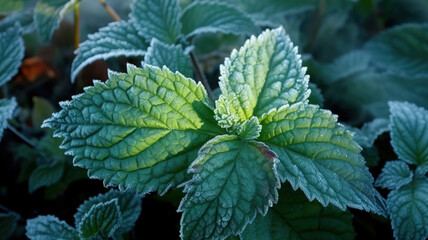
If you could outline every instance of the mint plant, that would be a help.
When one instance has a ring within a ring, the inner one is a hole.
[[[428,124],[428,114],[427,110],[410,103],[404,102],[390,102],[390,119],[391,143],[395,152],[398,156],[399,160],[387,162],[376,181],[377,186],[391,190],[387,199],[387,206],[395,239],[426,239],[428,236],[428,216],[427,212],[428,180],[426,175],[428,168],[428,132],[426,131]]]
[[[73,164],[87,169],[91,178],[103,179],[106,186],[117,186],[121,189],[132,189],[142,194],[154,191],[163,194],[173,187],[183,186],[186,196],[182,199],[179,209],[183,213],[181,221],[181,239],[223,239],[229,236],[241,234],[257,215],[265,216],[270,206],[278,202],[278,189],[282,183],[288,182],[294,190],[300,189],[309,201],[317,200],[322,206],[333,205],[342,210],[350,207],[385,215],[383,199],[372,186],[373,180],[360,153],[361,149],[332,113],[309,103],[308,77],[296,49],[282,27],[274,30],[267,30],[258,37],[251,37],[239,51],[234,50],[221,67],[220,85],[221,94],[214,107],[203,86],[177,72],[173,73],[167,67],[159,68],[145,63],[142,68],[128,64],[128,73],[109,72],[109,78],[106,82],[94,81],[94,86],[85,88],[85,92],[68,101],[60,103],[62,110],[43,122],[43,127],[53,128],[55,136],[63,138],[61,147],[74,157]]]
[[[132,192],[124,192],[116,190],[110,190],[109,192],[90,198],[80,205],[74,217],[75,221],[75,227],[72,227],[65,222],[60,220],[56,217],[51,215],[41,216],[27,221],[26,230],[26,235],[30,240],[45,239],[77,239],[107,239],[111,238],[116,239],[122,239],[122,235],[132,230],[134,224],[141,212],[141,198]]]

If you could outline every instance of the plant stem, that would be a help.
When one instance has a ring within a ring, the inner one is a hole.
[[[26,136],[21,133],[15,128],[9,124],[8,123],[7,128],[11,131],[16,135],[28,145],[33,148],[36,148],[36,145],[31,142]]]
[[[78,49],[80,41],[80,7],[80,3],[76,3],[74,6],[74,48],[75,50]]]
[[[191,59],[192,64],[194,68],[199,79],[205,88],[207,92],[209,98],[214,102],[215,100],[214,96],[213,96],[211,87],[210,87],[206,77],[203,72],[202,68],[201,67],[196,59],[195,55],[194,54],[192,50],[189,54]]]
[[[118,15],[105,1],[106,0],[99,0],[99,1],[108,13],[113,19],[115,21],[120,21],[121,19]]]

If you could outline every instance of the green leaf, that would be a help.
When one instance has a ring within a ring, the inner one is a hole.
[[[14,232],[17,225],[17,221],[19,220],[20,216],[14,212],[10,212],[12,211],[5,213],[0,213],[0,239],[8,239],[13,233]]]
[[[282,181],[289,181],[294,189],[300,188],[310,201],[317,199],[324,207],[331,203],[343,210],[348,207],[369,211],[379,214],[384,215],[383,200],[373,186],[373,179],[366,166],[363,158],[360,153],[361,147],[352,140],[352,135],[341,125],[337,123],[337,117],[329,111],[320,109],[316,106],[303,103],[298,103],[291,105],[286,105],[278,109],[271,110],[260,119],[260,123],[263,127],[258,140],[265,142],[279,157],[278,173]]]
[[[14,111],[17,106],[17,103],[14,97],[9,100],[10,99],[0,99],[0,142],[3,136],[4,129],[6,129],[8,124],[8,121],[11,117],[12,119],[13,113]]]
[[[113,199],[117,199],[118,206],[119,206],[122,219],[120,226],[116,232],[119,233],[125,233],[130,231],[133,227],[140,214],[141,210],[141,199],[135,192],[129,191],[124,192],[112,189],[110,191],[104,194],[99,194],[98,196],[92,197],[87,200],[82,204],[79,207],[76,214],[74,215],[75,221],[75,225],[79,226],[85,214],[95,205],[102,202],[107,202]]]
[[[364,48],[369,52],[374,63],[380,67],[386,69],[394,74],[398,74],[404,76],[421,76],[428,77],[428,49],[420,46],[424,46],[428,40],[428,24],[404,24],[384,31],[375,37],[366,44]]]
[[[31,193],[38,189],[39,188],[45,186],[49,186],[59,181],[61,178],[63,174],[64,170],[64,162],[54,161],[51,163],[42,165],[37,167],[31,174],[29,180],[29,192]]]
[[[226,135],[220,135],[206,143],[201,149],[197,158],[190,167],[189,171],[194,173],[192,180],[185,185],[186,196],[180,204],[179,211],[184,211],[181,221],[181,233],[182,239],[223,239],[232,234],[238,234],[242,232],[247,224],[253,221],[257,213],[266,214],[268,207],[277,201],[278,196],[277,191],[279,184],[275,167],[276,156],[265,144],[254,141],[241,141],[238,136]]]
[[[31,116],[32,123],[35,128],[39,128],[42,124],[44,119],[46,119],[51,116],[54,111],[54,108],[50,102],[43,98],[34,96],[32,99],[33,101],[33,108]]]
[[[400,159],[405,161],[410,164],[423,165],[428,165],[428,111],[425,109],[410,103],[404,102],[391,102],[389,103],[391,115],[390,119],[391,123],[391,143],[395,151]]]
[[[135,27],[141,35],[145,37],[146,41],[150,42],[154,37],[160,41],[169,44],[175,44],[181,31],[181,23],[179,20],[180,9],[177,0],[136,0],[132,6],[130,16],[135,22]]]
[[[74,97],[72,101],[60,103],[63,109],[45,121],[42,127],[49,127],[55,130],[55,136],[64,138],[62,145],[66,152],[74,156],[74,165],[88,169],[89,177],[103,179],[106,186],[117,185],[122,189],[130,188],[142,193],[157,191],[161,194],[165,193],[168,189],[181,183],[189,177],[186,172],[189,165],[196,157],[198,149],[208,140],[214,136],[223,132],[217,125],[213,118],[213,111],[208,107],[210,103],[202,85],[171,71],[166,68],[161,69],[147,64],[141,69],[128,64],[128,74],[110,72],[109,79],[104,83],[94,80],[94,86],[86,88],[84,93]]]
[[[86,239],[96,237],[94,236],[99,236],[103,239],[107,239],[113,236],[116,230],[121,224],[122,218],[120,210],[117,199],[113,199],[107,202],[103,202],[93,205],[90,209],[82,218],[78,227],[79,234],[82,238]]]
[[[180,19],[183,25],[182,32],[189,38],[199,34],[217,32],[236,34],[254,34],[259,32],[259,28],[254,24],[253,20],[244,13],[240,11],[231,5],[219,2],[211,1],[195,1],[184,9]]]
[[[323,107],[325,99],[324,98],[321,92],[321,90],[317,85],[313,83],[309,83],[309,85],[308,86],[311,92],[310,96],[308,98],[309,103],[311,104],[318,105],[321,107]]]
[[[239,132],[239,136],[243,139],[256,139],[260,136],[260,132],[262,128],[262,127],[259,123],[259,122],[258,118],[253,116],[248,120],[243,123],[241,128]]]
[[[21,37],[21,30],[19,25],[15,23],[15,25],[9,28],[4,32],[0,32],[0,60],[1,58],[0,67],[0,86],[5,84],[15,76],[21,64],[22,60],[24,56],[24,50],[25,50],[23,41]]]
[[[249,224],[241,235],[241,240],[277,240],[290,239],[307,240],[324,239],[351,240],[355,238],[355,234],[352,223],[352,214],[348,211],[343,211],[331,205],[325,207],[315,201],[310,202],[301,191],[293,191],[288,184],[283,186],[279,192],[279,198],[278,203],[271,208],[265,216],[258,215],[252,224]]]
[[[426,239],[428,236],[428,205],[427,201],[428,197],[428,182],[426,178],[414,180],[411,183],[391,192],[388,196],[387,201],[388,209],[390,214],[391,222],[394,233],[394,237],[397,239]]]
[[[28,0],[0,0],[0,7],[1,5],[0,11],[0,15],[2,15],[10,13],[21,9],[24,8],[25,5]]]
[[[55,30],[59,27],[59,23],[68,11],[76,4],[81,0],[39,0],[36,5],[34,12],[34,20],[39,33],[44,41],[47,42],[50,40]]]
[[[381,118],[377,118],[372,121],[364,124],[361,129],[349,127],[348,131],[349,130],[355,132],[354,139],[361,147],[368,148],[373,146],[375,140],[381,135],[385,132],[389,131],[389,120],[387,119]]]
[[[27,34],[33,32],[35,28],[35,25],[33,19],[33,9],[24,9],[24,10],[12,13],[12,14],[5,17],[0,20],[0,32],[2,32],[6,31],[9,27],[14,27],[17,22],[21,26],[21,30],[23,34]]]
[[[323,82],[327,84],[331,84],[340,80],[345,80],[350,77],[365,71],[369,68],[370,60],[370,55],[363,51],[351,51],[337,58],[332,62],[328,64],[323,65],[321,70],[323,75]]]
[[[193,76],[193,67],[189,55],[182,49],[181,45],[171,45],[165,44],[154,38],[153,38],[145,56],[144,62],[148,64],[160,67],[166,66],[173,72],[177,71],[184,75],[184,76],[192,78]]]
[[[60,221],[56,216],[47,215],[49,216],[39,216],[35,218],[27,220],[26,231],[26,236],[31,240],[80,240],[80,239],[76,230],[63,221]]]
[[[77,75],[84,67],[97,60],[103,59],[105,60],[114,57],[124,56],[129,57],[140,57],[145,55],[147,46],[143,37],[139,35],[132,22],[132,21],[111,22],[107,27],[102,28],[96,33],[88,35],[88,40],[80,44],[76,52],[77,55],[72,64],[71,77],[72,83],[76,79]]]
[[[225,64],[220,67],[220,86],[222,93],[221,100],[216,101],[216,115],[225,116],[234,115],[235,121],[242,122],[248,119],[253,115],[258,117],[272,109],[296,102],[306,101],[310,93],[308,89],[308,76],[305,76],[306,69],[302,68],[300,56],[283,29],[279,28],[274,30],[267,30],[261,34],[258,38],[251,37],[239,51],[234,50],[231,55],[230,59],[225,59]]]
[[[398,189],[403,186],[411,182],[413,177],[413,173],[405,162],[401,161],[388,161],[383,168],[381,173],[378,177],[375,183],[378,187],[386,188],[391,190]]]

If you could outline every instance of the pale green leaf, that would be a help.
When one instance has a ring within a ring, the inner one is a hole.
[[[25,5],[28,0],[0,0],[0,7],[1,5],[0,11],[0,15],[2,15],[10,13],[21,9],[24,8]]]
[[[241,240],[282,240],[286,239],[305,240],[331,240],[335,239],[339,240],[354,239],[355,235],[352,223],[352,214],[348,211],[343,211],[331,205],[325,207],[315,201],[309,202],[304,194],[299,190],[294,192],[288,184],[283,186],[279,192],[279,199],[277,204],[270,208],[266,216],[257,216],[253,223],[248,225],[241,235]]]
[[[55,130],[55,136],[64,138],[62,146],[70,154],[74,156],[74,165],[88,169],[89,177],[103,179],[106,186],[117,185],[122,189],[130,188],[142,193],[157,191],[162,194],[171,187],[181,183],[188,178],[187,171],[188,166],[196,157],[198,149],[208,140],[214,136],[223,132],[215,122],[207,95],[202,85],[180,74],[173,73],[166,68],[161,69],[147,64],[141,69],[128,64],[128,74],[111,72],[109,78],[105,83],[94,81],[94,86],[86,88],[83,94],[73,97],[73,101],[61,103],[63,110],[46,120],[42,126],[51,128]]]
[[[169,44],[175,44],[181,31],[181,23],[179,19],[180,9],[177,0],[136,0],[132,6],[132,9],[129,17],[134,20],[136,29],[141,35],[145,37],[146,41],[150,42],[154,37],[160,41]]]
[[[103,239],[107,239],[113,236],[115,232],[120,225],[122,220],[121,214],[117,199],[113,199],[107,202],[103,202],[93,205],[90,209],[82,218],[78,226],[79,235],[84,239],[92,238],[99,235]]]
[[[400,159],[405,161],[410,164],[423,165],[428,165],[428,111],[425,109],[410,103],[404,102],[391,102],[389,103],[391,115],[390,119],[391,123],[391,143],[395,151]]]
[[[125,233],[130,231],[133,227],[135,222],[138,218],[140,214],[141,210],[141,199],[135,192],[129,191],[124,192],[112,189],[110,191],[104,194],[99,194],[98,196],[92,197],[87,200],[82,204],[79,207],[76,214],[74,215],[75,221],[75,225],[78,226],[82,220],[85,214],[95,205],[102,202],[107,202],[113,199],[117,199],[118,206],[119,206],[122,219],[120,226],[116,232],[121,233]]]
[[[361,116],[361,110],[365,113],[369,113],[375,117],[381,117],[385,118],[389,116],[388,107],[388,101],[408,101],[419,105],[428,108],[428,77],[403,76],[381,73],[366,72],[353,76],[342,81],[339,81],[332,85],[326,90],[325,95],[329,100],[349,112],[355,112],[359,114],[355,117]]]
[[[39,0],[36,5],[34,12],[34,20],[39,33],[44,41],[48,42],[51,38],[54,32],[59,26],[60,22],[70,8],[81,0]]]
[[[166,66],[173,72],[177,71],[184,75],[184,76],[192,78],[193,76],[193,67],[189,56],[183,49],[180,45],[169,45],[161,42],[157,39],[153,38],[145,56],[144,62],[148,64],[160,67]]]
[[[259,137],[260,136],[260,132],[262,128],[262,127],[259,123],[259,122],[258,118],[253,116],[248,120],[247,120],[243,123],[239,132],[239,136],[243,139],[255,139]]]
[[[0,32],[2,32],[6,31],[9,27],[14,27],[17,22],[21,26],[22,34],[27,34],[33,32],[35,28],[35,25],[33,19],[33,9],[31,8],[29,9],[25,9],[21,11],[15,12],[5,17],[0,20]]]
[[[7,128],[8,122],[9,119],[12,118],[13,114],[14,111],[17,106],[17,102],[16,102],[15,98],[11,98],[13,99],[0,99],[0,142],[3,136],[4,129]]]
[[[64,162],[54,161],[52,163],[44,164],[40,166],[39,166],[33,171],[32,172],[29,179],[29,192],[31,193],[38,189],[39,188],[45,186],[49,186],[53,184],[58,182],[61,178],[63,174],[64,170]]]
[[[428,41],[428,24],[404,24],[387,30],[382,32],[367,43],[364,48],[370,55],[374,63],[382,68],[386,69],[394,74],[398,74],[404,76],[421,76],[428,77],[428,48],[425,46]]]
[[[288,105],[270,111],[260,119],[260,123],[263,127],[258,140],[265,142],[279,157],[278,173],[282,181],[289,181],[294,189],[300,188],[311,202],[315,198],[324,206],[332,204],[342,209],[351,207],[384,215],[383,200],[373,186],[373,178],[365,165],[364,160],[360,153],[362,148],[352,140],[352,135],[341,125],[337,123],[337,117],[329,111],[320,109],[316,106],[303,103],[297,103],[292,105]]]
[[[305,76],[306,69],[302,67],[302,63],[300,57],[297,53],[297,48],[293,46],[288,36],[282,28],[272,30],[267,30],[258,37],[251,37],[239,51],[234,50],[229,58],[225,60],[225,64],[220,67],[220,86],[224,102],[216,101],[216,115],[230,115],[232,112],[238,119],[237,121],[242,122],[248,119],[253,115],[259,117],[263,114],[274,108],[278,108],[284,105],[299,102],[306,101],[310,93],[308,89],[308,76]]]
[[[77,55],[72,64],[71,77],[72,83],[76,78],[78,73],[85,67],[96,60],[103,59],[105,60],[114,57],[124,56],[129,57],[141,57],[145,55],[147,46],[146,46],[144,38],[140,35],[138,33],[134,26],[132,21],[121,21],[119,22],[110,23],[107,27],[102,28],[96,33],[88,35],[88,40],[80,44],[76,52]]]
[[[183,25],[182,32],[189,38],[199,34],[206,33],[219,32],[231,34],[254,34],[259,32],[259,28],[254,24],[253,20],[244,13],[237,9],[233,5],[212,1],[195,1],[184,9],[180,19]]]
[[[387,201],[388,208],[391,220],[391,224],[394,231],[394,237],[397,239],[404,239],[408,240],[417,239],[426,239],[428,236],[428,180],[425,178],[421,179],[417,179],[397,190],[393,190],[388,196]]]
[[[80,239],[76,230],[70,226],[65,222],[60,220],[54,216],[49,215],[47,216],[39,216],[35,218],[27,220],[26,231],[26,236],[31,240],[80,240]]]
[[[238,136],[226,135],[220,135],[206,143],[201,149],[197,158],[188,169],[194,174],[192,180],[185,185],[186,196],[181,202],[179,211],[184,211],[181,221],[181,239],[223,239],[232,234],[238,234],[242,232],[247,224],[252,222],[258,212],[263,215],[267,212],[269,206],[276,202],[278,197],[277,190],[279,183],[275,167],[276,161],[276,156],[265,144],[254,141],[241,141]]]
[[[0,239],[8,239],[13,233],[14,232],[17,225],[17,221],[18,221],[20,217],[17,213],[10,211],[11,212],[4,213],[0,213]]]
[[[16,75],[21,64],[22,60],[24,56],[24,50],[25,50],[23,41],[21,37],[21,30],[19,25],[15,24],[9,28],[4,32],[0,32],[0,60],[1,58],[0,67],[0,87],[12,79],[12,77]]]
[[[411,182],[413,177],[413,173],[405,162],[401,161],[388,161],[383,168],[381,173],[378,177],[375,183],[378,187],[386,188],[391,190],[398,189],[403,186]]]

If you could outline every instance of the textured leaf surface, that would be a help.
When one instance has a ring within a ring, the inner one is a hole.
[[[296,102],[305,101],[308,97],[310,92],[308,89],[308,76],[305,76],[306,69],[302,68],[300,56],[283,29],[279,28],[274,30],[267,30],[261,34],[258,38],[251,37],[239,51],[234,50],[229,58],[225,60],[225,64],[220,67],[221,74],[220,79],[220,87],[225,101],[216,101],[217,115],[229,115],[232,113],[242,122],[248,119],[253,115],[258,117],[272,109]]]
[[[413,173],[405,162],[401,161],[388,161],[382,170],[382,173],[378,177],[376,181],[376,186],[391,189],[391,190],[400,188],[402,186],[407,184],[411,182],[413,177]]]
[[[151,42],[149,49],[148,47],[147,53],[145,57],[144,62],[148,64],[160,67],[166,66],[173,72],[180,71],[184,76],[192,78],[193,76],[193,67],[188,54],[187,55],[180,45],[171,45],[165,44],[154,38]]]
[[[79,45],[79,48],[76,52],[77,55],[72,64],[72,73],[71,78],[74,83],[78,73],[86,66],[95,61],[101,59],[105,60],[109,58],[122,56],[131,57],[140,57],[145,55],[147,46],[143,37],[139,35],[131,21],[122,21],[111,23],[106,27],[100,29],[97,33],[89,35],[87,40]]]
[[[132,10],[130,16],[135,22],[135,26],[139,33],[149,42],[154,38],[158,39],[160,41],[169,44],[174,44],[181,31],[181,23],[179,19],[180,9],[177,0],[136,0],[132,7]]]
[[[107,202],[113,199],[117,199],[118,204],[122,218],[120,226],[116,231],[120,233],[125,233],[129,231],[133,228],[135,222],[138,218],[140,214],[141,210],[141,199],[135,192],[129,191],[123,192],[112,189],[108,192],[104,194],[99,194],[98,196],[92,197],[79,206],[77,212],[74,216],[75,220],[75,225],[78,226],[82,220],[85,214],[95,205],[101,202]]]
[[[49,164],[44,164],[40,166],[37,167],[31,174],[29,180],[29,192],[31,193],[38,189],[39,188],[45,186],[49,186],[59,181],[61,178],[63,174],[64,170],[64,163],[62,162],[56,161]]]
[[[220,135],[208,142],[201,149],[197,159],[192,164],[189,171],[194,173],[192,180],[185,187],[186,196],[182,201],[179,210],[184,211],[181,221],[181,233],[182,239],[223,239],[232,234],[240,234],[248,223],[252,222],[258,212],[264,215],[269,207],[278,200],[277,188],[279,184],[275,168],[276,155],[263,144],[255,141],[241,141],[237,136],[227,135]]]
[[[20,216],[14,212],[8,212],[6,213],[0,213],[0,235],[2,238],[3,239],[8,239],[13,233],[16,227],[17,223],[18,219],[19,221]]]
[[[61,221],[56,217],[49,215],[47,216],[40,216],[36,218],[27,221],[26,230],[26,236],[31,240],[80,240],[80,239],[76,230],[63,221]]]
[[[1,58],[0,67],[0,87],[6,83],[11,80],[14,75],[16,74],[24,56],[24,50],[25,50],[23,41],[21,37],[21,31],[19,25],[14,25],[6,30],[5,32],[0,32],[0,60]]]
[[[44,122],[43,126],[53,128],[55,132],[55,136],[64,138],[62,146],[70,154],[74,156],[74,164],[88,169],[89,177],[103,179],[106,185],[119,185],[120,189],[131,188],[140,193],[156,191],[162,194],[170,188],[184,181],[187,177],[187,169],[189,165],[196,157],[198,149],[208,140],[222,131],[215,123],[212,110],[207,107],[209,101],[203,86],[179,74],[174,74],[166,68],[161,69],[146,64],[142,69],[129,65],[127,74],[122,74],[110,72],[110,79],[105,83],[94,81],[94,87],[85,88],[85,93],[74,97],[73,101],[61,103],[63,110]]]
[[[307,240],[331,239],[343,240],[354,240],[355,234],[352,223],[352,214],[348,211],[343,211],[331,205],[324,207],[316,201],[309,202],[304,194],[300,190],[294,191],[288,186],[283,186],[279,192],[279,198],[278,203],[271,208],[265,216],[258,215],[252,224],[249,224],[241,235],[241,240],[281,240],[286,239]]]
[[[188,38],[199,34],[213,32],[219,32],[233,34],[254,34],[259,32],[259,28],[256,26],[251,18],[231,5],[213,1],[196,1],[185,8],[181,16],[181,20],[183,27],[182,31]]]
[[[13,99],[0,99],[0,142],[3,136],[4,129],[7,128],[8,123],[8,119],[12,118],[13,114],[14,111],[17,106],[17,102],[16,102],[15,98],[11,98]]]
[[[365,49],[369,52],[374,63],[396,74],[400,74],[404,76],[423,76],[428,77],[428,48],[425,46],[428,41],[428,24],[405,24],[385,31],[379,34],[366,44]]]
[[[83,216],[78,227],[79,232],[80,236],[85,239],[94,237],[98,235],[105,239],[112,237],[116,230],[121,224],[122,218],[117,198],[106,202],[102,202],[92,206],[90,210]]]
[[[351,133],[346,131],[344,127],[337,123],[337,117],[328,111],[320,109],[316,106],[299,103],[290,106],[286,105],[263,116],[260,122],[263,127],[258,140],[265,142],[279,157],[278,172],[283,181],[289,181],[294,189],[301,188],[309,200],[317,199],[324,206],[330,203],[342,209],[349,207],[371,211],[378,214],[384,214],[383,201],[372,185],[373,179],[366,166],[363,158],[360,153],[361,149],[358,144],[353,141]]]
[[[372,121],[364,124],[361,129],[349,127],[349,130],[353,131],[355,133],[354,138],[355,141],[360,145],[365,148],[367,148],[372,147],[376,139],[385,132],[389,131],[389,120],[387,119],[381,118],[377,118]]]
[[[16,12],[13,13],[5,17],[0,20],[0,32],[2,32],[6,31],[9,27],[14,27],[17,22],[18,22],[21,27],[22,33],[25,34],[32,32],[35,28],[35,25],[33,19],[33,9],[24,9],[24,10]]]
[[[394,235],[396,239],[426,239],[428,236],[428,182],[426,178],[415,180],[409,184],[397,190],[393,190],[388,196],[387,201],[388,208],[390,215],[392,227],[394,231]]]
[[[395,151],[401,160],[403,160],[411,164],[424,165],[428,164],[428,110],[406,102],[391,102],[389,103],[391,115],[391,143]]]
[[[50,40],[54,32],[59,26],[60,22],[72,5],[81,0],[39,0],[36,5],[34,14],[34,18],[38,31],[42,38],[46,42]]]

